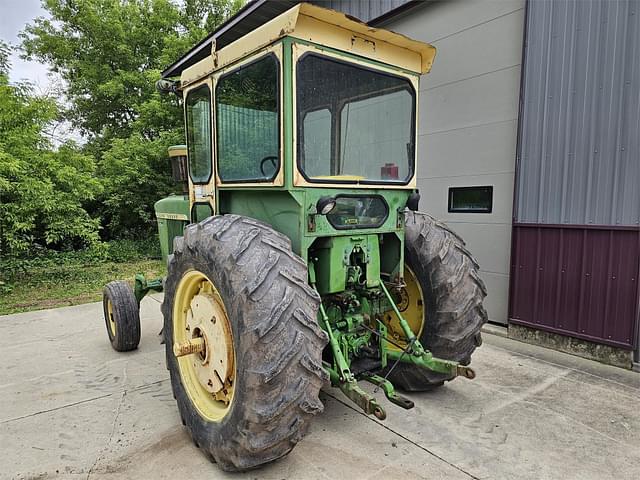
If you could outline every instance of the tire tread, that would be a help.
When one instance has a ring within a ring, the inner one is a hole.
[[[487,320],[487,313],[482,304],[487,292],[486,287],[478,273],[479,265],[460,236],[443,223],[424,213],[407,211],[405,219],[406,230],[405,243],[406,254],[405,259],[416,274],[424,292],[426,303],[426,322],[420,339],[421,343],[437,357],[468,364],[473,352],[481,343],[481,327]],[[453,377],[423,369],[416,368],[408,364],[398,364],[389,377],[394,384],[407,391],[427,391],[442,385]]]
[[[165,340],[169,366],[172,346],[171,332],[172,298],[184,266],[189,259],[211,266],[212,275],[219,275],[219,287],[231,320],[242,322],[242,341],[236,340],[236,355],[241,357],[236,368],[242,369],[247,386],[236,391],[234,400],[243,403],[234,407],[242,411],[238,421],[224,423],[227,416],[217,428],[224,429],[224,435],[216,442],[210,426],[206,426],[185,398],[177,368],[170,368],[173,388],[187,428],[203,450],[207,451],[225,471],[242,471],[253,468],[286,455],[306,433],[311,419],[324,409],[317,394],[328,378],[322,366],[322,352],[329,339],[316,320],[320,298],[306,282],[306,264],[292,252],[290,240],[264,223],[247,217],[232,214],[211,217],[197,225],[186,227],[184,239],[175,239],[173,258],[169,261],[166,293],[162,308],[165,319]]]

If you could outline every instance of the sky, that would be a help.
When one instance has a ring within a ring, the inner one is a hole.
[[[46,16],[46,12],[42,9],[40,0],[0,0],[0,38],[13,46],[19,45],[20,41],[18,35],[25,27],[29,23],[38,16]],[[49,73],[48,65],[38,62],[31,62],[20,59],[20,52],[14,52],[11,57],[11,68],[9,76],[10,83],[27,80],[34,85],[35,92],[39,94],[50,94],[50,87],[54,79]],[[67,122],[58,123],[54,130],[50,132],[53,144],[57,146],[68,140],[72,140],[81,145],[85,141],[80,134]],[[63,99],[58,99],[61,103],[65,103]]]
[[[29,23],[36,17],[45,15],[39,0],[0,0],[0,38],[12,45],[16,45],[20,42],[18,35],[24,28],[28,22]],[[11,58],[10,82],[15,82],[21,80],[28,80],[35,85],[37,91],[45,92],[50,83],[47,73],[48,69],[46,65],[38,62],[28,62],[20,59],[18,53],[14,53]]]

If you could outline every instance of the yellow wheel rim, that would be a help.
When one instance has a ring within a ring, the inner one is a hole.
[[[203,338],[205,347],[204,351],[178,357],[177,361],[182,383],[190,400],[202,417],[210,421],[219,422],[230,410],[233,398],[235,377],[235,352],[232,331],[223,301],[212,281],[204,274],[195,270],[186,273],[179,282],[176,292],[173,311],[173,338],[174,346],[184,344],[198,338]]]
[[[415,274],[409,267],[405,265],[404,274],[405,286],[398,291],[391,292],[395,299],[400,312],[418,338],[421,336],[425,322],[425,309],[423,292]],[[404,347],[407,345],[407,340],[399,322],[397,315],[392,310],[384,313],[384,322],[388,330],[388,335],[395,343]],[[389,349],[400,350],[396,346],[388,344]]]
[[[111,300],[107,300],[107,307],[108,325],[111,333],[114,338],[116,335],[116,323],[114,319],[113,310],[113,308]]]

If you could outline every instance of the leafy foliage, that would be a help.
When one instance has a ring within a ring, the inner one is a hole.
[[[0,254],[22,254],[35,248],[73,246],[77,247],[94,243],[98,240],[98,220],[91,217],[83,207],[84,203],[93,199],[100,190],[100,184],[94,176],[95,165],[92,157],[82,153],[75,144],[69,142],[54,150],[45,134],[45,128],[57,119],[59,111],[55,101],[49,98],[35,96],[28,84],[10,85],[8,79],[8,47],[3,44],[0,48],[0,159]]]
[[[174,189],[166,147],[184,142],[181,106],[175,96],[160,96],[153,87],[162,70],[210,33],[243,4],[242,0],[42,0],[49,18],[37,18],[21,33],[23,57],[46,63],[62,81],[56,86],[62,98],[38,96],[28,83],[10,84],[8,79],[10,47],[0,40],[0,227],[0,314],[98,300],[103,284],[114,279],[131,278],[139,271],[152,278],[164,273],[155,230],[153,203]],[[68,122],[85,137],[81,147],[71,141],[53,144],[49,130],[62,121]]]
[[[174,189],[166,148],[172,144],[184,142],[182,112],[177,98],[172,95],[162,96],[155,91],[154,85],[162,69],[178,58],[240,7],[244,0],[185,0],[181,2],[166,0],[43,0],[50,18],[38,18],[21,34],[25,56],[30,59],[47,62],[64,81],[68,107],[64,109],[64,117],[83,133],[87,140],[83,152],[96,158],[96,171],[101,187],[87,208],[101,220],[101,237],[107,239],[148,235],[154,230],[153,203]]]
[[[125,279],[131,281],[136,273],[143,273],[149,278],[155,278],[165,274],[165,267],[160,258],[159,246],[154,238],[143,241],[122,240],[98,243],[83,250],[59,252],[50,250],[36,252],[35,256],[27,258],[10,258],[0,259],[0,315],[39,308],[49,308],[99,300],[102,289],[107,282],[117,279]]]
[[[86,134],[123,137],[136,130],[151,136],[169,127],[175,127],[179,122],[175,101],[169,97],[160,98],[153,88],[161,69],[176,59],[209,33],[241,4],[236,0],[185,0],[181,7],[168,0],[44,0],[44,5],[51,18],[37,18],[21,35],[27,57],[49,63],[67,84],[66,94],[71,105],[68,115],[70,120]],[[173,105],[174,109],[167,109],[165,104]]]
[[[169,193],[175,188],[167,158],[167,146],[185,141],[175,130],[161,133],[156,139],[149,140],[137,135],[122,139],[114,139],[109,149],[103,153],[99,171],[105,192],[98,207],[106,227],[113,236],[138,238],[155,229],[154,203]]]

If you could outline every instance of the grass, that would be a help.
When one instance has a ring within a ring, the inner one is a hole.
[[[0,315],[100,301],[104,285],[113,280],[127,280],[132,284],[135,273],[142,273],[149,279],[164,276],[166,272],[165,264],[161,259],[155,242],[141,242],[119,241],[100,245],[92,249],[78,252],[48,252],[33,258],[0,262]]]

